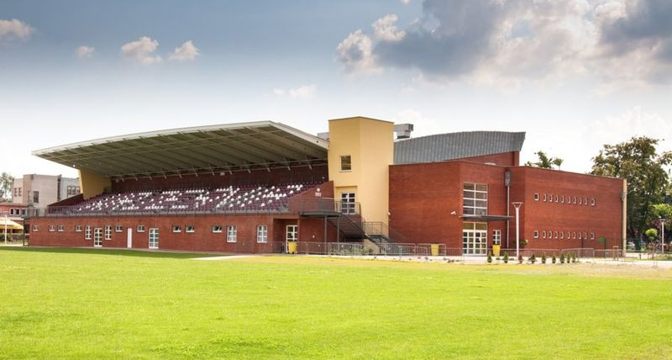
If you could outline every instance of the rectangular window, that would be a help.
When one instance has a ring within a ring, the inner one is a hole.
[[[591,204],[591,206],[595,206],[596,205],[596,201],[595,198],[591,198],[590,206]]]
[[[32,230],[32,231],[36,232],[40,230],[39,229],[38,225],[33,225]]]
[[[55,225],[49,225],[48,228],[49,232],[54,232],[56,229]]]
[[[115,227],[115,232],[123,232],[123,226],[118,224]]]
[[[593,240],[595,239],[595,234],[596,233],[592,232],[590,234],[590,239]]]
[[[173,225],[172,228],[172,232],[174,233],[178,233],[182,232],[182,229],[180,225]]]
[[[501,230],[497,229],[496,228],[493,232],[492,241],[493,239],[493,245],[500,245],[501,243]]]
[[[298,225],[287,225],[286,228],[286,240],[289,241],[298,241]]]
[[[539,201],[539,193],[534,193],[533,197],[534,201]]]
[[[351,171],[352,167],[351,160],[351,156],[349,155],[342,155],[344,156],[340,156],[341,162],[341,171]]]
[[[235,243],[237,240],[237,230],[235,225],[229,225],[227,228],[227,242],[231,243]]]
[[[86,225],[85,228],[85,240],[91,240],[92,236],[91,226],[90,225]]]
[[[220,225],[213,225],[212,228],[212,233],[222,233],[223,231],[223,227]]]
[[[465,183],[463,187],[463,215],[474,215],[476,216],[487,215],[488,190],[487,185],[483,184]]]
[[[194,233],[195,231],[195,229],[194,225],[186,225],[185,230],[186,233]]]
[[[268,232],[267,225],[258,225],[257,228],[257,242],[260,243],[267,243],[268,239]]]
[[[143,225],[138,225],[136,229],[137,232],[145,232],[145,226]]]
[[[547,200],[547,196],[544,192],[543,197],[543,202],[546,202]]]
[[[533,237],[536,239],[540,238],[539,237],[539,231],[537,230],[535,230],[533,234]]]
[[[57,231],[60,232],[64,232],[64,225],[60,224],[58,225],[57,226]]]
[[[112,226],[110,225],[106,225],[104,229],[104,239],[107,240],[111,240],[112,238]]]
[[[82,232],[82,226],[80,225],[75,225],[75,232]]]
[[[33,191],[33,203],[39,203],[39,191]]]
[[[357,213],[356,208],[355,193],[341,193],[341,211],[344,215],[345,214],[353,215]]]

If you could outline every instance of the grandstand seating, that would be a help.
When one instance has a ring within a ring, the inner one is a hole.
[[[71,206],[57,207],[50,208],[49,214],[87,215],[117,213],[164,213],[187,212],[282,212],[287,210],[289,199],[314,185],[297,183],[293,184],[262,186],[229,186],[212,189],[200,188],[129,192],[104,194]]]

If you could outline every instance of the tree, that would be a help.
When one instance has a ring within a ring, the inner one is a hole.
[[[664,199],[666,191],[669,187],[669,179],[665,167],[672,163],[672,152],[665,152],[657,155],[656,146],[660,140],[646,137],[633,137],[629,141],[613,145],[604,145],[597,156],[593,158],[592,175],[618,177],[627,180],[628,189],[627,194],[627,229],[629,236],[639,237],[652,219],[652,205],[661,203]]]
[[[0,202],[9,202],[11,199],[12,192],[11,192],[14,180],[14,177],[4,171],[0,176]]]
[[[538,156],[538,161],[534,162],[527,161],[525,165],[528,166],[551,169],[555,166],[559,169],[561,166],[564,160],[560,158],[556,158],[547,156],[544,152],[540,150],[534,154]]]

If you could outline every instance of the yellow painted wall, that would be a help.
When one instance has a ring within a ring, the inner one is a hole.
[[[393,146],[394,124],[390,122],[362,117],[329,120],[329,150],[328,154],[329,170],[329,179],[333,181],[335,198],[339,201],[342,192],[354,192],[356,201],[360,203],[362,216],[368,221],[379,221],[388,223],[389,198],[389,167],[393,162]],[[352,171],[341,171],[340,155],[351,155]]]
[[[96,196],[102,193],[107,188],[111,188],[111,181],[109,177],[101,176],[93,172],[84,169],[80,169],[79,174],[80,188],[83,195],[84,199],[88,199],[92,197]]]

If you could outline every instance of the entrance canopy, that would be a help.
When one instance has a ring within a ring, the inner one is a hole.
[[[98,139],[33,151],[33,155],[71,167],[92,172],[99,175],[114,178],[140,176],[155,176],[190,173],[226,171],[255,168],[266,168],[304,164],[310,165],[317,162],[326,162],[328,145],[327,141],[283,124],[269,121],[226,124],[164,130]]]
[[[461,217],[464,219],[462,220],[469,221],[487,222],[496,221],[504,221],[513,219],[513,217],[512,216],[500,215],[465,215]]]

